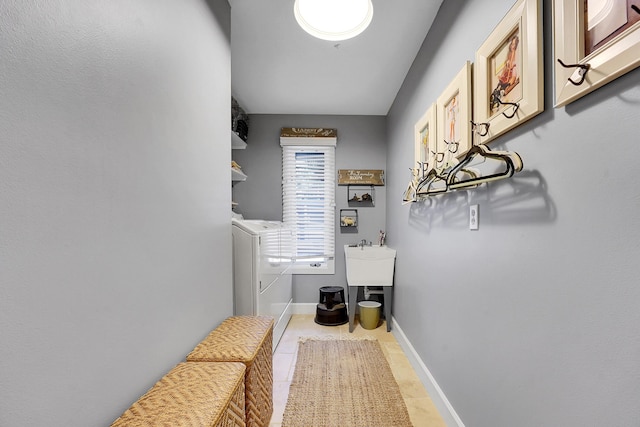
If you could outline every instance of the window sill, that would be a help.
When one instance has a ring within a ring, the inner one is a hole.
[[[335,267],[334,262],[335,261],[331,260],[323,263],[312,263],[299,261],[291,266],[290,272],[294,275],[330,275],[335,274]],[[319,265],[317,266],[311,266],[313,265]]]

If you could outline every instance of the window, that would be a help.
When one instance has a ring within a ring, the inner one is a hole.
[[[302,146],[299,140],[291,145],[281,141],[283,153],[283,222],[293,229],[294,241],[294,274],[334,274],[335,238],[335,139],[332,145],[322,145],[316,141],[318,145],[314,145],[313,138],[306,138],[310,141]]]

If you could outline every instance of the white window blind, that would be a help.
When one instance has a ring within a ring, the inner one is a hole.
[[[335,238],[335,146],[283,145],[283,222],[294,230],[294,273],[303,274],[334,274]]]

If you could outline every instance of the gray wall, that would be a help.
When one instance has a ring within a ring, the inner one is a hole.
[[[6,0],[0,3],[0,261],[0,426],[107,426],[232,311],[230,203],[231,198],[229,124],[230,94],[229,4],[218,0],[209,5],[201,0],[32,1]]]
[[[545,81],[546,111],[500,138],[491,146],[520,152],[526,169],[513,178],[475,190],[437,197],[432,204],[401,205],[400,193],[406,188],[413,159],[412,133],[414,124],[467,60],[474,60],[475,51],[513,4],[512,0],[446,0],[388,116],[388,192],[387,217],[390,246],[397,248],[395,317],[464,422],[471,427],[582,426],[638,426],[640,421],[640,334],[640,289],[638,285],[640,250],[640,191],[635,173],[640,152],[637,123],[640,100],[640,68],[562,109],[553,109],[552,96],[551,0],[544,0]],[[469,204],[480,204],[480,230],[468,230]]]
[[[338,140],[336,150],[336,169],[386,169],[386,118],[381,116],[252,115],[246,150],[234,150],[233,157],[242,167],[248,177],[247,181],[234,185],[233,197],[239,204],[237,211],[248,219],[282,220],[282,154],[279,142],[280,128],[285,127],[314,127],[337,128]],[[384,229],[386,204],[386,186],[375,186],[375,207],[349,207],[347,200],[347,186],[336,186],[336,250],[335,275],[295,275],[293,279],[294,285],[294,303],[318,303],[318,287],[336,285],[346,287],[346,280],[343,249],[343,245],[357,242],[363,239],[375,242],[380,229]],[[358,209],[359,223],[357,233],[344,233],[338,225],[340,209],[352,209]]]

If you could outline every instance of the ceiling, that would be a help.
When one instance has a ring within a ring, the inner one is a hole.
[[[383,115],[387,114],[416,55],[443,0],[372,0],[374,8],[373,19],[369,27],[357,37],[339,42],[316,39],[299,27],[293,13],[294,0],[231,0],[231,39],[232,93],[248,114],[325,114],[348,115]]]

